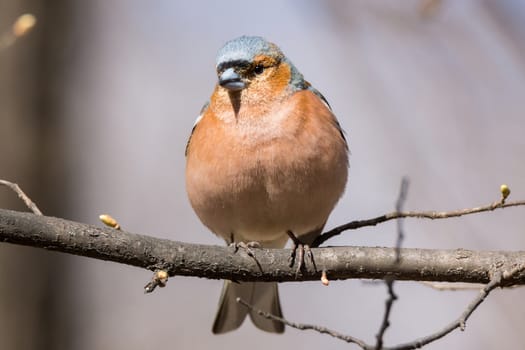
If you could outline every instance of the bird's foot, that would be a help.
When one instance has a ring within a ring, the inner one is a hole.
[[[289,261],[289,265],[291,268],[294,264],[297,257],[297,261],[296,278],[300,272],[305,266],[305,253],[309,257],[315,269],[315,263],[312,252],[309,245],[302,242],[298,239],[292,231],[287,231],[288,235],[292,241],[292,251],[290,255]]]
[[[251,242],[232,242],[228,245],[234,248],[234,253],[235,253],[240,249],[244,250],[247,254],[249,256],[255,258],[255,255],[253,249],[257,249],[261,248],[261,246],[259,242],[253,241]]]
[[[229,245],[229,246],[234,248],[234,253],[237,253],[238,250],[241,249],[246,252],[246,254],[254,260],[260,270],[262,271],[262,267],[255,255],[254,249],[258,249],[262,248],[261,244],[260,243],[255,241],[249,242],[234,242],[232,241]]]

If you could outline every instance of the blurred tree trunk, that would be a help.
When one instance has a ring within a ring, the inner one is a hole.
[[[60,103],[63,92],[63,71],[68,66],[64,63],[68,38],[68,11],[70,4],[66,1],[58,0],[47,3],[42,0],[0,0],[0,33],[8,32],[18,16],[29,11],[37,17],[37,24],[33,31],[0,53],[0,177],[18,183],[47,215],[65,216],[64,209],[68,207],[67,184],[66,174],[56,172],[65,155],[61,146],[63,116]],[[34,249],[30,249],[1,244],[0,249],[0,349],[70,349],[71,330],[63,300],[68,300],[67,257]],[[0,207],[25,210],[17,196],[5,188],[0,188]]]

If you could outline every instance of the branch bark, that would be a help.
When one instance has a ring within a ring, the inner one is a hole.
[[[232,248],[179,242],[102,227],[97,227],[58,218],[0,209],[0,241],[10,243],[36,247],[125,264],[152,270],[166,270],[170,276],[177,275],[241,281],[296,281],[319,280],[324,269],[331,280],[356,278],[365,279],[384,279],[481,283],[488,284],[495,269],[522,269],[525,265],[525,252],[483,251],[472,251],[463,249],[447,250],[413,249],[400,249],[400,261],[396,262],[396,249],[376,247],[333,247],[312,249],[316,265],[308,264],[296,279],[296,268],[288,265],[290,249],[254,249],[255,259],[241,249],[236,254]],[[505,281],[505,286],[525,284],[525,272],[521,271]]]

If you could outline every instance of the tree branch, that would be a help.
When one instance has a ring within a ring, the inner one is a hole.
[[[353,336],[347,335],[341,333],[323,326],[293,322],[255,308],[244,300],[237,298],[237,302],[264,317],[269,319],[278,321],[293,328],[301,330],[313,330],[322,334],[326,334],[349,343],[355,344],[364,350],[409,350],[418,349],[445,336],[457,328],[464,330],[468,319],[481,303],[487,298],[491,291],[504,285],[505,279],[512,278],[514,274],[522,273],[523,268],[519,267],[511,270],[496,270],[492,278],[487,285],[484,286],[474,300],[473,299],[458,318],[440,330],[427,336],[419,338],[409,342],[389,347],[384,347],[382,341],[373,345]],[[390,289],[389,293],[393,293]]]
[[[237,298],[236,301],[245,307],[268,319],[281,322],[286,325],[293,328],[300,330],[313,330],[322,334],[326,334],[338,339],[342,340],[348,343],[353,343],[357,345],[363,349],[367,349],[368,345],[364,341],[352,336],[343,334],[334,330],[321,326],[312,324],[308,324],[293,322],[287,320],[281,317],[276,316],[272,314],[255,308],[244,300],[240,298]]]
[[[525,206],[525,200],[520,201],[506,202],[506,199],[510,192],[506,185],[502,185],[502,198],[499,200],[487,205],[478,207],[462,209],[451,211],[396,211],[369,219],[361,220],[356,220],[336,227],[331,230],[324,233],[316,238],[311,246],[318,247],[329,239],[338,235],[348,230],[353,230],[368,226],[375,226],[381,223],[392,220],[404,218],[415,218],[436,220],[439,219],[445,219],[485,212],[493,211],[497,209],[500,209],[519,206]]]
[[[170,276],[177,275],[243,281],[274,281],[319,280],[324,269],[331,280],[356,278],[365,279],[385,279],[482,283],[488,283],[495,268],[509,270],[525,266],[525,252],[473,251],[461,249],[450,250],[400,249],[400,261],[396,263],[396,249],[375,247],[336,247],[311,249],[316,261],[317,271],[308,263],[296,280],[296,269],[288,265],[290,249],[252,249],[258,262],[241,250],[236,253],[228,247],[183,243],[102,227],[96,227],[62,219],[0,209],[0,241],[36,247],[125,264],[152,270],[166,270]],[[506,286],[525,284],[525,273],[521,272],[504,281]]]
[[[501,271],[499,270],[495,272],[493,277],[487,285],[482,288],[479,293],[469,304],[458,318],[442,329],[434,333],[407,343],[401,344],[388,348],[384,348],[384,350],[405,350],[418,349],[445,336],[457,328],[464,330],[468,319],[481,303],[485,300],[492,290],[502,286],[505,277],[510,277],[514,274],[520,272],[520,269],[516,269],[509,271]]]
[[[389,278],[384,280],[387,287],[388,297],[385,303],[385,308],[383,318],[378,332],[376,336],[376,341],[375,350],[381,350],[383,347],[384,339],[384,335],[387,329],[390,325],[390,316],[392,309],[394,303],[398,298],[394,291],[394,280]],[[400,190],[395,208],[396,212],[401,212],[407,196],[409,181],[407,177],[403,177],[401,183]],[[396,263],[400,263],[402,242],[404,238],[403,219],[399,219],[397,222],[397,236],[395,248],[396,250]]]
[[[14,183],[4,180],[0,179],[0,184],[9,188],[18,195],[18,196],[31,211],[35,214],[39,215],[43,215],[43,214],[37,206],[22,190],[19,186],[18,184]]]

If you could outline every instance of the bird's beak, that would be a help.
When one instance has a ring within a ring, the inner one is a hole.
[[[219,85],[231,91],[239,91],[245,88],[246,84],[241,78],[239,74],[235,72],[233,68],[229,68],[220,74],[219,79]]]

